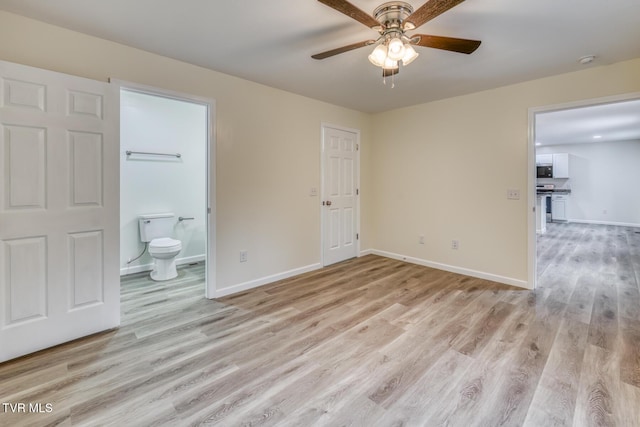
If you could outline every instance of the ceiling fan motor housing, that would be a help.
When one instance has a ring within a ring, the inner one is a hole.
[[[375,18],[381,25],[382,29],[401,29],[403,21],[413,13],[413,8],[409,3],[397,1],[391,1],[383,4],[376,8],[373,13]]]

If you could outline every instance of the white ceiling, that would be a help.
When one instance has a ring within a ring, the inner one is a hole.
[[[418,47],[420,56],[396,76],[395,88],[383,85],[380,69],[368,63],[367,56],[372,48],[366,47],[320,61],[311,59],[311,55],[348,44],[376,38],[376,32],[315,0],[243,0],[223,1],[201,0],[0,0],[1,9],[149,51],[302,95],[365,112],[378,112],[473,92],[537,78],[640,57],[640,0],[467,0],[408,34],[422,33],[483,40],[476,53],[469,55]],[[370,14],[383,1],[378,0],[350,0],[355,5]],[[594,63],[585,66],[578,63],[578,57],[596,55]],[[414,8],[421,6],[424,0],[410,0]]]
[[[535,132],[537,145],[551,145],[635,140],[640,141],[640,99],[628,101],[595,105],[584,107],[535,114]]]

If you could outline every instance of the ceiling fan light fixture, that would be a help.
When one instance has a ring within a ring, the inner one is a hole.
[[[409,64],[415,60],[419,55],[415,50],[410,44],[406,44],[405,47],[405,52],[403,57],[402,58],[402,62],[403,66],[405,66]]]
[[[379,44],[373,51],[368,58],[370,62],[374,65],[379,67],[383,67],[386,59],[387,59],[387,47],[383,44]]]
[[[322,3],[378,32],[379,36],[377,40],[371,40],[355,43],[312,55],[312,59],[323,59],[366,46],[375,45],[374,49],[368,56],[368,60],[375,66],[382,68],[383,77],[392,77],[399,72],[400,61],[403,67],[411,63],[419,56],[413,46],[427,47],[461,53],[469,54],[475,51],[482,42],[475,40],[421,34],[409,35],[405,32],[415,29],[464,1],[465,0],[427,0],[418,8],[414,10],[413,6],[405,1],[392,0],[382,4],[375,9],[372,16],[352,4],[347,0],[318,0]]]
[[[382,68],[386,70],[394,70],[399,68],[398,61],[396,60],[394,60],[388,57],[384,62]]]
[[[390,59],[397,61],[402,59],[405,53],[405,46],[403,42],[400,38],[396,37],[390,40],[388,44],[388,52],[387,54]]]

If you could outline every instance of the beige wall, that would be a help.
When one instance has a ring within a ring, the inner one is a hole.
[[[320,262],[320,212],[317,198],[308,197],[310,187],[319,187],[319,150],[321,121],[361,130],[362,248],[510,283],[527,286],[527,160],[528,108],[640,91],[640,59],[557,76],[374,115],[356,112],[235,78],[153,54],[0,12],[0,59],[105,81],[110,77],[211,98],[217,101],[217,178],[218,204],[217,279],[219,288],[226,288]],[[521,200],[506,200],[507,189],[520,189]],[[237,258],[241,249],[249,250],[249,263],[240,265]],[[461,241],[457,252],[450,249],[452,238]],[[425,235],[425,245],[418,244],[418,235]]]
[[[0,11],[0,59],[103,81],[113,78],[215,99],[217,118],[217,288],[222,289],[315,264],[321,262],[319,197],[309,197],[310,187],[320,187],[320,139],[322,122],[361,130],[362,163],[361,178],[363,193],[361,203],[364,211],[368,204],[368,162],[370,138],[370,115],[324,103],[121,45],[52,26]],[[370,247],[367,219],[362,217],[362,247]],[[249,262],[239,264],[239,250],[249,250]]]
[[[594,68],[393,111],[374,116],[372,159],[372,186],[377,194],[371,206],[374,234],[373,248],[393,254],[414,258],[418,262],[423,262],[523,286],[528,286],[527,261],[528,112],[530,108],[640,91],[640,58],[632,61]],[[520,189],[521,200],[507,200],[507,189]],[[461,242],[458,250],[450,249],[453,238]],[[425,235],[425,245],[418,244],[418,235]]]

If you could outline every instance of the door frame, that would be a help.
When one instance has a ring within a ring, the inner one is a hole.
[[[528,213],[527,217],[528,229],[528,283],[530,289],[535,289],[537,285],[537,245],[536,218],[537,212],[535,212],[536,200],[536,174],[535,119],[537,114],[546,112],[566,110],[597,105],[615,103],[640,99],[640,92],[632,92],[624,94],[576,101],[558,104],[536,107],[528,108]]]
[[[356,232],[359,236],[356,240],[356,257],[360,257],[361,248],[359,235],[360,233],[360,157],[361,135],[361,131],[358,129],[346,127],[325,122],[321,122],[320,155],[320,186],[319,201],[320,221],[321,225],[320,230],[320,245],[321,265],[325,267],[325,258],[324,254],[325,240],[326,223],[322,201],[324,195],[325,185],[325,170],[326,166],[324,156],[324,142],[326,129],[330,128],[355,134],[357,147],[356,152],[356,159],[354,171],[357,191],[356,200]]]
[[[206,204],[207,208],[205,226],[206,230],[205,279],[205,297],[211,299],[215,297],[216,287],[216,146],[216,134],[215,130],[216,106],[215,99],[150,86],[111,78],[109,82],[117,86],[118,93],[123,90],[201,105],[207,107],[207,125],[206,158]]]

